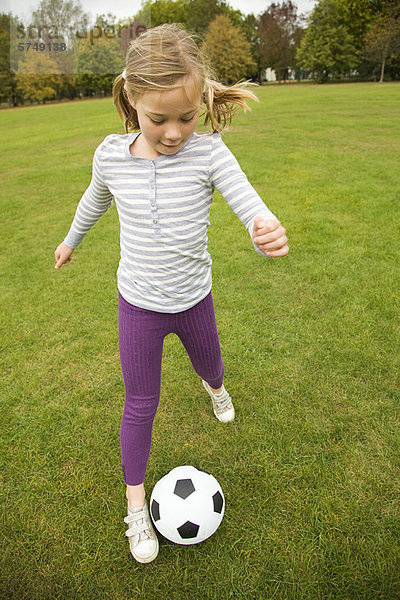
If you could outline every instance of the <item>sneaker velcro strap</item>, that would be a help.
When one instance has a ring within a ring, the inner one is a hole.
[[[133,522],[138,521],[142,519],[146,519],[147,517],[146,513],[144,511],[140,511],[142,512],[128,514],[125,518],[124,516],[124,522],[127,524],[129,524]]]
[[[126,532],[126,536],[129,537],[147,531],[147,533],[151,535],[151,525],[149,521],[149,517],[146,510],[142,510],[137,512],[128,514],[124,519],[125,523],[130,525],[129,529]]]
[[[127,537],[131,537],[138,534],[142,532],[146,532],[150,533],[148,523],[143,523],[129,528],[125,533]]]
[[[230,407],[231,403],[231,399],[228,393],[226,393],[226,395],[221,398],[217,397],[219,396],[214,396],[215,401],[219,409],[220,408],[226,408]]]

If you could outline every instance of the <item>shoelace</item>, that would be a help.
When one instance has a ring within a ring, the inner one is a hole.
[[[129,524],[129,528],[126,532],[126,536],[129,537],[136,535],[139,535],[139,539],[143,539],[143,537],[151,538],[151,530],[149,526],[149,520],[147,512],[144,508],[140,511],[128,514],[124,519],[124,523]],[[141,534],[144,533],[144,536]]]

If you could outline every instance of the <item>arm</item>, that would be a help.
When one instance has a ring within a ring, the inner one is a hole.
[[[248,231],[255,249],[260,255],[277,256],[282,256],[288,252],[287,241],[284,229],[277,218],[268,208],[250,183],[235,157],[223,142],[220,134],[213,134],[212,139],[212,148],[210,166],[210,180],[213,186],[217,188]]]
[[[92,172],[92,178],[89,186],[83,195],[79,203],[70,229],[63,243],[59,245],[55,252],[56,269],[59,269],[62,265],[70,262],[73,251],[81,242],[88,232],[108,209],[112,204],[112,195],[104,181],[101,172],[99,155],[100,149],[99,145],[94,154]]]

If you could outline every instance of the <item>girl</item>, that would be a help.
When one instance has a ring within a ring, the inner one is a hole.
[[[224,368],[216,326],[211,290],[211,258],[207,251],[207,233],[213,190],[217,188],[247,229],[257,253],[273,257],[284,256],[288,251],[285,230],[251,186],[236,160],[222,140],[220,133],[239,107],[248,109],[246,98],[258,100],[241,82],[228,88],[217,81],[194,39],[180,24],[165,24],[142,33],[128,48],[125,71],[115,79],[113,89],[114,102],[125,127],[126,135],[113,134],[106,137],[94,153],[92,179],[79,204],[68,235],[55,252],[56,269],[69,262],[73,252],[89,230],[108,209],[115,197],[120,223],[121,257],[117,274],[119,302],[119,342],[121,365],[125,389],[125,402],[120,431],[122,466],[128,504],[125,520],[132,554],[138,562],[151,562],[158,554],[158,540],[152,526],[145,497],[144,482],[151,441],[152,427],[159,400],[163,341],[165,336],[173,332],[179,336],[195,370],[211,398],[215,416],[222,422],[233,421],[235,412],[231,399],[223,384]],[[214,132],[202,135],[195,133],[203,103],[206,124],[210,121]]]

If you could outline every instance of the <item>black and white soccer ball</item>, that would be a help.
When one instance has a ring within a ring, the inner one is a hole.
[[[180,466],[173,469],[157,482],[153,489],[150,500],[150,513],[156,529],[169,540],[177,544],[190,545],[199,543],[210,537],[218,528],[223,518],[225,507],[225,499],[221,488],[218,482],[211,474],[192,466]]]

